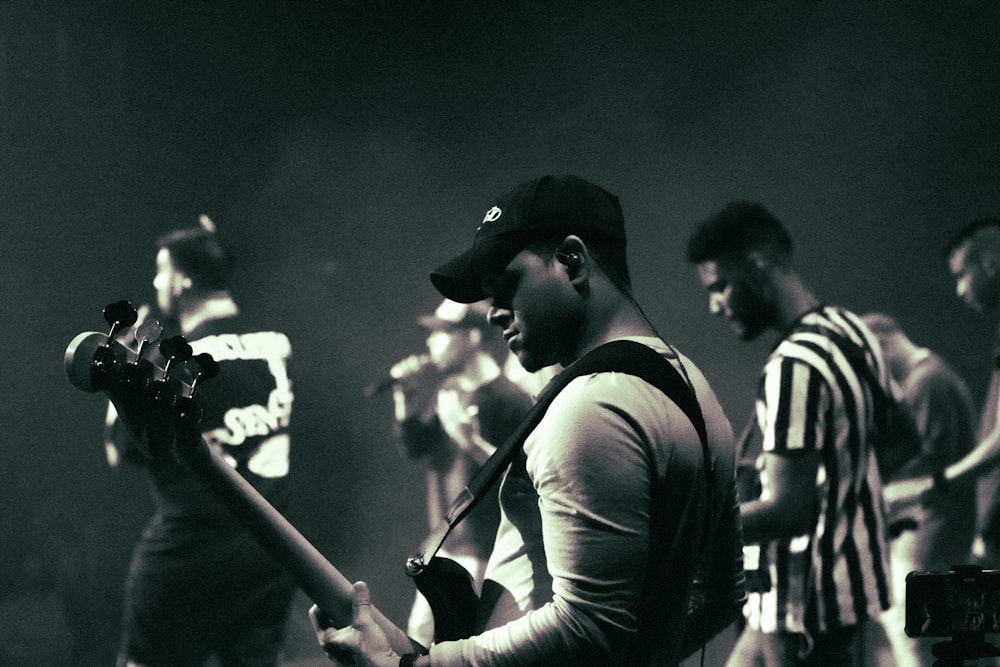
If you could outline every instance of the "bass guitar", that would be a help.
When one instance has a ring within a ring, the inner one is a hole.
[[[220,365],[208,354],[193,355],[191,347],[183,337],[175,336],[158,341],[163,329],[155,320],[148,320],[133,328],[139,315],[127,300],[108,305],[102,313],[110,329],[108,333],[90,332],[79,333],[66,348],[64,363],[70,382],[82,391],[105,394],[115,408],[123,426],[151,465],[183,465],[200,483],[212,492],[244,526],[250,535],[274,556],[300,587],[337,628],[349,625],[352,618],[352,585],[279,511],[202,439],[199,424],[204,410],[198,396],[198,386],[218,375]],[[434,616],[436,641],[462,638],[471,635],[477,600],[470,575],[456,562],[435,555],[425,564],[416,556],[422,567],[408,569],[419,590],[428,599]],[[384,628],[394,650],[399,654],[426,651],[385,618],[377,609],[373,609],[376,621]],[[134,348],[117,339],[127,330],[135,330]],[[156,347],[165,362],[160,366],[149,359],[156,343]]]

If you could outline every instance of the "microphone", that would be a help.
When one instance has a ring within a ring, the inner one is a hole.
[[[394,365],[390,371],[389,377],[385,378],[380,381],[368,385],[361,391],[364,397],[369,398],[380,395],[402,381],[422,371],[432,364],[429,354],[421,354],[408,357]]]

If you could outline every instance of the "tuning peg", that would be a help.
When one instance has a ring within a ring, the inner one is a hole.
[[[166,339],[161,342],[159,346],[159,351],[166,360],[164,367],[164,380],[168,377],[173,365],[175,361],[183,363],[192,358],[193,351],[191,346],[184,337],[178,335]]]
[[[138,345],[137,350],[137,358],[141,358],[147,345],[153,343],[158,340],[163,331],[163,327],[157,320],[150,318],[143,322],[136,331],[135,338]]]
[[[203,408],[195,399],[195,394],[202,381],[216,377],[219,372],[219,365],[210,354],[204,352],[191,358],[190,347],[182,338],[178,337],[183,344],[181,352],[186,352],[185,366],[193,378],[187,395],[175,395],[173,404],[178,421],[178,426],[190,429],[195,429],[198,422],[200,422],[204,413]],[[175,447],[185,446],[183,439],[175,441]],[[180,360],[182,356],[176,356],[172,358]]]
[[[192,398],[199,385],[202,380],[209,380],[215,377],[219,374],[219,365],[209,353],[202,353],[195,356],[187,362],[187,366],[194,378],[191,384],[189,396]]]
[[[138,315],[136,310],[128,300],[122,300],[110,304],[105,307],[102,312],[104,318],[111,328],[108,335],[109,340],[114,338],[118,334],[122,328],[128,327],[132,325],[137,321]]]

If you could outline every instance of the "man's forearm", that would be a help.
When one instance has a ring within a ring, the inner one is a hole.
[[[1000,463],[1000,434],[996,428],[988,437],[981,442],[963,458],[948,466],[945,470],[944,475],[947,482],[958,484],[979,476],[985,472],[994,468]]]

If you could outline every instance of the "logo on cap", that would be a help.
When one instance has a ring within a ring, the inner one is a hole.
[[[495,221],[500,218],[502,214],[502,210],[497,206],[494,206],[488,210],[483,219],[482,222],[477,230],[482,228],[487,223]]]

